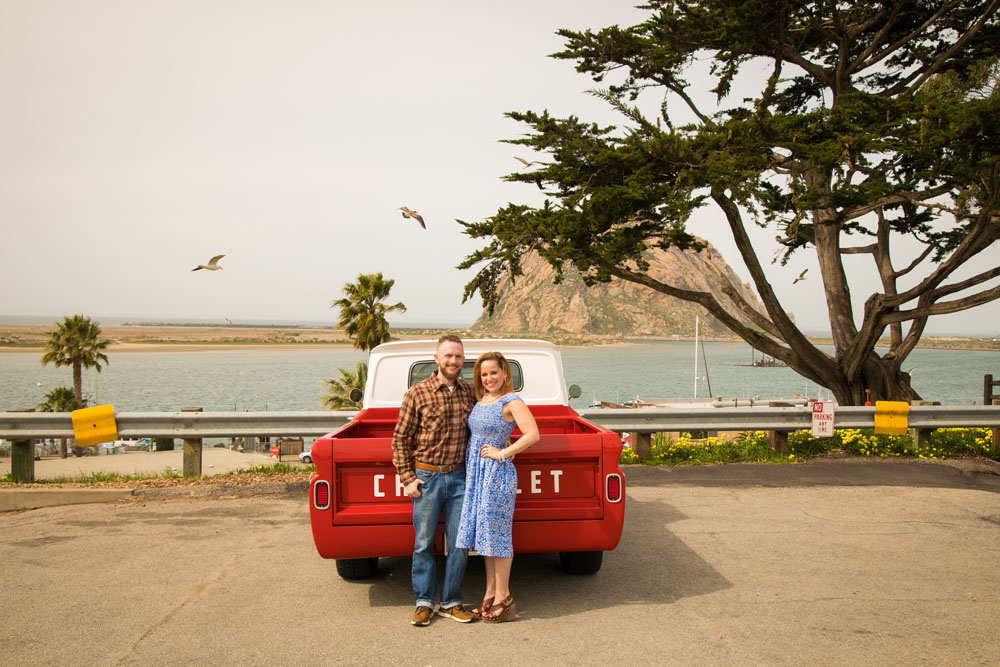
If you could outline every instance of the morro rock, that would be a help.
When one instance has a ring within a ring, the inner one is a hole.
[[[728,329],[698,304],[671,297],[644,286],[614,278],[610,282],[587,287],[577,269],[568,262],[564,267],[562,283],[553,283],[555,269],[536,253],[531,253],[522,259],[523,274],[512,283],[508,274],[498,285],[498,302],[492,317],[485,311],[472,327],[476,333],[512,335],[568,333],[623,337],[660,337],[678,335],[693,336],[696,316],[700,317],[701,332],[706,335],[727,335]],[[648,251],[645,257],[649,263],[648,275],[662,282],[685,289],[710,292],[731,313],[743,320],[736,305],[724,292],[721,276],[754,308],[763,313],[763,308],[749,284],[742,283],[717,250],[710,245],[700,252],[673,249]]]

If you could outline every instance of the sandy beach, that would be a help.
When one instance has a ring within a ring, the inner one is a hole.
[[[351,347],[352,343],[342,332],[331,328],[293,327],[192,326],[166,325],[110,326],[102,327],[102,335],[113,342],[107,351],[115,353],[224,350],[237,349],[306,349]],[[0,325],[0,354],[14,352],[41,352],[54,325]],[[594,347],[620,346],[665,340],[688,341],[693,339],[685,336],[647,339],[569,334],[558,335],[521,333],[500,335],[495,337],[540,337],[551,340],[561,347]],[[924,336],[917,347],[939,349],[1000,350],[1000,342],[986,338],[962,337],[934,337]],[[393,329],[393,340],[434,339],[443,333],[457,333],[468,338],[482,338],[483,334],[471,336],[467,330],[446,329]],[[743,343],[739,338],[707,338],[706,341]],[[833,341],[823,338],[809,338],[816,345],[830,345]]]

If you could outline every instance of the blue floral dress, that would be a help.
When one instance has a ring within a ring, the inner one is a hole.
[[[488,405],[477,403],[467,418],[471,433],[466,454],[466,491],[457,540],[458,548],[474,548],[479,555],[494,557],[513,557],[512,524],[517,482],[515,466],[509,458],[502,461],[480,457],[481,445],[486,444],[503,450],[516,423],[504,420],[503,406],[512,401],[521,399],[513,392]]]

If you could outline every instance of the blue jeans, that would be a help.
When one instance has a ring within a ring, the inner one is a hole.
[[[444,511],[447,554],[440,598],[442,608],[448,608],[461,603],[460,585],[464,576],[468,555],[467,550],[455,547],[464,499],[466,471],[464,467],[449,473],[440,473],[416,470],[416,476],[425,482],[417,487],[422,496],[412,499],[415,539],[412,566],[412,583],[417,605],[433,608],[436,597],[436,568],[433,540],[440,514]]]

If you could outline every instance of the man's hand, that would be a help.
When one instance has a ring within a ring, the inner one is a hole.
[[[425,482],[418,478],[409,483],[404,485],[404,494],[411,498],[418,498],[422,495],[418,487]]]

